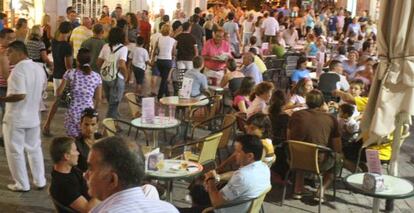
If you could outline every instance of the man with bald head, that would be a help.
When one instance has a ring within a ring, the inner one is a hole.
[[[77,56],[78,51],[80,48],[82,43],[89,38],[93,36],[92,27],[92,20],[88,17],[83,17],[82,21],[82,25],[78,27],[73,30],[70,38],[70,42],[73,48],[73,55],[75,59]]]
[[[254,56],[252,53],[248,52],[243,55],[243,66],[241,71],[242,71],[245,76],[248,76],[253,78],[255,82],[256,85],[262,82],[263,81],[263,77],[259,69],[255,63],[254,62]]]

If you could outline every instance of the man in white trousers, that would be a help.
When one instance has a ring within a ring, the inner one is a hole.
[[[6,103],[6,108],[3,123],[3,132],[8,165],[13,179],[16,183],[7,185],[9,190],[17,192],[25,192],[30,190],[30,186],[24,154],[26,151],[33,179],[34,188],[43,189],[46,185],[44,162],[41,146],[40,131],[40,117],[39,110],[43,89],[46,79],[44,70],[38,65],[28,58],[27,48],[23,42],[19,41],[10,42],[7,52],[10,64],[15,66],[10,75],[7,82],[8,88],[6,97],[0,97],[0,101]]]

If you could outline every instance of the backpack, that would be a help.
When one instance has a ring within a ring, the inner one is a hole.
[[[113,52],[111,46],[111,52],[104,62],[101,69],[101,76],[103,81],[112,81],[116,79],[119,71],[118,68],[118,62],[117,55],[115,54],[117,51],[123,47],[123,45],[122,45],[116,49]]]

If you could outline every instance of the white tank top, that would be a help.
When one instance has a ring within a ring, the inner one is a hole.
[[[172,50],[176,41],[176,40],[169,36],[160,36],[158,40],[158,46],[159,52],[157,58],[158,59],[168,60],[172,60]]]

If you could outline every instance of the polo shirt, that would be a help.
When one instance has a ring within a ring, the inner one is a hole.
[[[224,40],[218,45],[215,44],[213,39],[209,39],[205,44],[202,50],[202,56],[206,56],[215,57],[222,55],[226,55],[231,56],[230,43]],[[204,63],[205,63],[205,67],[211,70],[219,71],[220,70],[224,70],[226,66],[226,62],[225,61],[221,61],[206,59]]]
[[[242,73],[246,76],[252,77],[255,82],[256,85],[262,82],[263,81],[263,77],[261,73],[255,63],[252,63],[246,66],[242,69]]]
[[[79,26],[73,30],[70,38],[70,42],[72,42],[73,46],[73,51],[74,58],[76,58],[79,50],[83,42],[89,38],[93,36],[93,31],[84,26]]]
[[[188,70],[184,75],[184,77],[190,78],[193,79],[191,94],[192,97],[196,97],[200,95],[202,91],[206,91],[208,89],[208,85],[207,78],[205,75],[200,72],[200,69],[190,69],[192,70]]]

